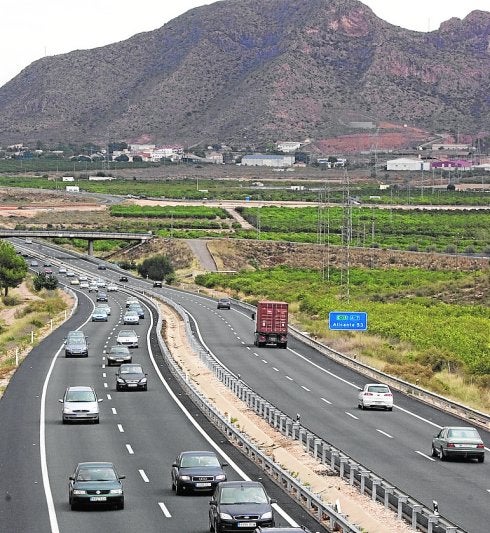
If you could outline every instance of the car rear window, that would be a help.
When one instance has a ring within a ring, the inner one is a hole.
[[[369,392],[378,393],[389,393],[390,391],[388,387],[383,385],[372,385],[374,386],[369,386],[368,389]]]
[[[479,438],[479,435],[477,431],[473,429],[453,429],[448,431],[448,437],[457,438]]]

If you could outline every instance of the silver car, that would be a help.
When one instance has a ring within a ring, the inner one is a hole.
[[[98,302],[97,304],[97,308],[104,309],[109,317],[111,314],[111,309],[110,305],[106,302]]]
[[[98,399],[93,387],[83,386],[71,386],[66,389],[64,397],[58,401],[62,404],[62,420],[63,424],[75,421],[90,421],[94,423],[99,423],[99,403],[104,400]]]
[[[121,330],[118,334],[116,340],[117,344],[127,346],[131,348],[138,348],[138,336],[134,330]]]
[[[477,430],[472,427],[444,427],[434,437],[432,441],[432,457],[439,457],[443,462],[451,457],[470,458],[476,458],[480,463],[484,463],[485,451],[485,446]]]
[[[108,316],[106,310],[99,307],[96,307],[92,313],[91,317],[91,321],[94,322],[100,321],[105,322],[109,321],[108,320]]]

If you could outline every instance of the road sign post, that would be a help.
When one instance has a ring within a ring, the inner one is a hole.
[[[329,313],[329,330],[347,330],[363,331],[367,330],[367,312],[334,311]]]

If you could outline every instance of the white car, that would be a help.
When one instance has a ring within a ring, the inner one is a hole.
[[[128,346],[130,348],[138,348],[138,336],[134,330],[121,330],[118,334],[116,340],[117,344],[122,345]]]
[[[79,278],[73,278],[72,280],[71,278],[70,284],[73,285],[80,285],[80,283],[78,279]]]
[[[85,275],[80,275],[79,278],[80,281],[88,281],[88,277]]]
[[[379,383],[371,383],[365,385],[363,389],[359,392],[358,399],[358,408],[362,409],[371,408],[383,408],[392,412],[393,406],[393,396],[391,390],[387,385]]]
[[[69,269],[66,273],[66,276],[69,277],[74,277],[75,275],[74,271],[70,270]]]
[[[118,286],[112,283],[107,285],[107,291],[110,292],[117,292],[118,290]]]
[[[87,289],[89,288],[89,284],[88,281],[80,281],[80,285],[79,285],[81,289]]]
[[[94,423],[99,423],[99,403],[104,400],[98,399],[93,388],[86,386],[73,386],[67,388],[63,398],[58,401],[63,404],[62,411],[62,420],[63,424],[74,421],[91,421]]]
[[[123,319],[123,324],[126,325],[139,325],[139,315],[134,311],[127,311],[124,316]]]
[[[60,267],[58,271],[60,275],[61,274],[66,274],[67,270],[65,267]]]

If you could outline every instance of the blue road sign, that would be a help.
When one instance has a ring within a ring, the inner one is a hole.
[[[367,330],[367,312],[335,311],[329,313],[329,330]]]

